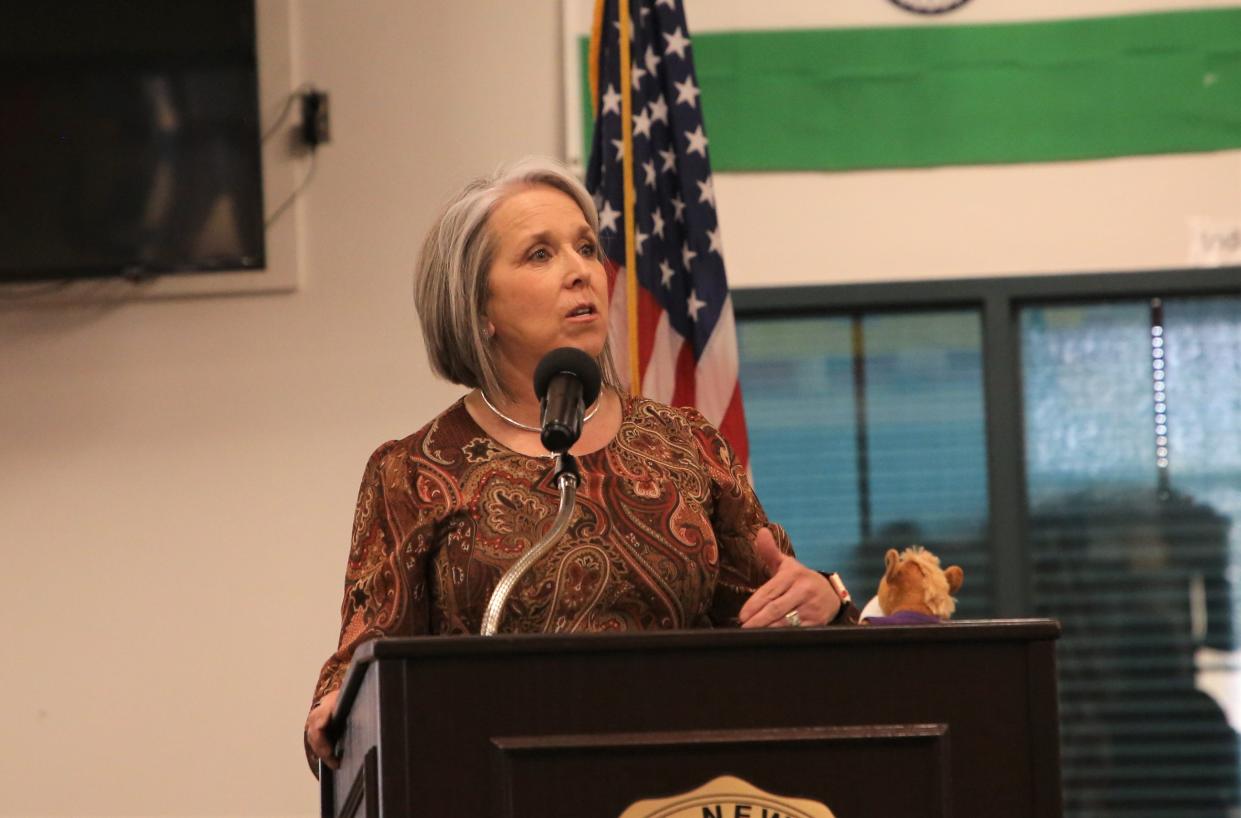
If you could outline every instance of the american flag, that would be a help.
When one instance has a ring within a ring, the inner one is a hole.
[[[610,322],[615,358],[632,391],[671,405],[694,405],[727,438],[741,462],[748,463],[748,443],[739,382],[735,325],[724,265],[700,96],[693,66],[691,43],[681,0],[598,0],[591,47],[591,78],[595,123],[587,183],[600,210],[601,238],[613,278]],[[629,31],[628,43],[622,41],[621,30]]]

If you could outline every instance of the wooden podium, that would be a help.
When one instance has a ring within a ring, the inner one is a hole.
[[[1060,627],[1051,620],[961,621],[944,626],[692,631],[616,635],[389,638],[362,645],[345,680],[333,723],[343,726],[340,771],[322,770],[321,791],[324,818],[439,818],[616,817],[636,801],[687,792],[727,773],[769,792],[822,802],[839,818],[1061,816],[1054,643]]]

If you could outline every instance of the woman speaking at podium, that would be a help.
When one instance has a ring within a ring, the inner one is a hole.
[[[826,578],[795,560],[785,530],[769,522],[731,448],[698,412],[631,396],[620,390],[608,345],[608,291],[595,206],[584,186],[551,160],[527,159],[468,185],[449,203],[426,237],[416,269],[415,301],[429,358],[436,374],[472,390],[411,436],[381,445],[369,459],[360,489],[346,574],[339,648],[322,667],[306,729],[307,747],[331,766],[336,763],[323,732],[354,649],[363,641],[383,636],[478,633],[491,594],[503,572],[540,538],[557,510],[550,461],[540,437],[540,404],[533,387],[534,370],[546,353],[565,346],[582,351],[599,363],[604,387],[583,415],[580,436],[570,450],[582,478],[567,532],[516,584],[504,610],[504,632],[589,632],[734,626],[745,628],[828,624],[837,618],[842,601]]]

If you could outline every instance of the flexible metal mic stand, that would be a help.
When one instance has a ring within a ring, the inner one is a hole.
[[[556,455],[552,482],[558,486],[560,496],[558,512],[551,528],[545,536],[504,572],[490,597],[480,631],[483,636],[496,635],[504,608],[512,591],[525,572],[561,538],[568,526],[573,511],[577,488],[580,482],[580,475],[575,458],[566,451]]]

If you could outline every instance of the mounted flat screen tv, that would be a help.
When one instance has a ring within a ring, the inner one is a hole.
[[[0,23],[0,282],[110,276],[145,277],[162,274],[263,268],[265,260],[254,0],[46,0],[9,4]]]

